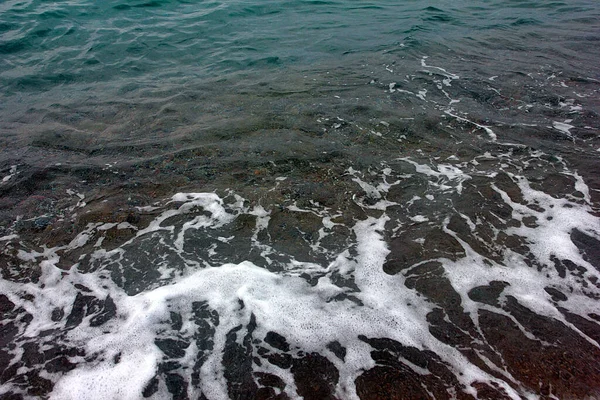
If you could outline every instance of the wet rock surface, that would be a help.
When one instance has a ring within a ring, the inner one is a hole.
[[[590,316],[586,318],[560,307],[571,295],[564,288],[547,286],[545,291],[568,322],[541,316],[520,304],[517,298],[503,294],[512,284],[497,279],[471,289],[466,298],[480,305],[476,320],[466,311],[463,297],[446,275],[447,262],[456,263],[466,258],[468,251],[475,251],[493,262],[506,264],[506,250],[527,256],[532,249],[518,236],[494,232],[492,227],[504,229],[523,226],[535,229],[535,221],[514,221],[511,207],[507,208],[499,193],[472,180],[465,190],[474,190],[471,198],[485,203],[452,210],[442,222],[434,217],[438,211],[415,210],[426,220],[405,220],[406,228],[394,230],[394,224],[388,221],[387,246],[389,250],[382,270],[391,276],[403,276],[403,290],[415,291],[434,307],[426,316],[431,336],[459,351],[471,363],[495,378],[507,382],[517,393],[580,398],[597,394],[600,371],[597,367],[600,323]],[[67,246],[59,252],[64,269],[76,262],[81,272],[103,271],[130,296],[158,286],[164,276],[160,269],[167,264],[174,275],[190,267],[185,261],[200,248],[214,248],[213,256],[204,252],[200,262],[209,264],[249,260],[274,272],[284,267],[283,254],[327,265],[356,235],[347,225],[368,216],[379,217],[381,212],[367,208],[380,200],[356,203],[352,197],[327,197],[325,190],[312,192],[314,187],[342,186],[351,189],[353,176],[343,171],[316,171],[311,179],[322,179],[321,183],[274,182],[276,190],[262,194],[261,206],[270,212],[263,230],[257,230],[261,215],[252,213],[247,199],[231,221],[208,232],[190,231],[180,254],[170,241],[184,230],[180,228],[162,231],[136,242],[135,236],[166,210],[177,210],[181,203],[171,203],[156,210],[139,208],[118,194],[103,198],[84,197],[90,202],[76,208],[72,232],[88,231],[87,244],[79,248],[68,248],[75,237],[67,231],[41,239],[47,230],[64,223],[46,216],[18,226],[18,235],[46,240],[46,245]],[[289,372],[297,394],[307,399],[337,399],[341,370],[326,356],[291,346],[284,335],[272,331],[262,338],[254,335],[257,321],[252,317],[249,323],[228,331],[222,362],[229,397],[243,399],[287,399],[291,384],[275,374],[260,371],[261,366],[269,364]],[[54,385],[44,374],[65,374],[98,357],[75,347],[49,345],[54,340],[65,341],[65,333],[83,324],[99,328],[119,316],[118,306],[110,296],[99,298],[81,284],[70,308],[52,310],[52,320],[63,327],[44,333],[49,350],[40,349],[40,341],[20,338],[22,330],[16,322],[3,322],[2,381],[32,396],[48,396]],[[372,348],[373,367],[359,374],[354,383],[360,399],[474,398],[493,399],[511,398],[505,389],[492,382],[475,382],[468,388],[461,381],[460,373],[437,354],[385,338],[360,338]],[[204,303],[194,303],[195,334],[185,333],[180,313],[173,312],[153,342],[163,355],[155,376],[146,385],[142,396],[150,398],[158,393],[167,393],[174,399],[188,399],[191,391],[201,387],[201,371],[212,350],[215,331],[220,317]],[[17,283],[38,283],[43,271],[35,260],[26,264],[19,256],[22,243],[8,242],[3,251],[3,279]],[[574,229],[569,236],[587,262],[596,265],[595,238]],[[161,227],[180,226],[195,218],[213,218],[213,212],[200,208],[163,221]],[[588,269],[571,261],[555,259],[555,269],[562,278],[571,273],[585,281]],[[4,319],[26,322],[30,316],[3,295],[0,300]],[[498,185],[514,203],[527,203],[510,177]],[[126,249],[125,257],[118,253],[103,259],[90,257],[90,250],[100,239],[103,250]],[[408,195],[390,190],[384,199],[401,204],[390,209],[390,214],[401,218],[402,199]],[[338,341],[325,346],[342,363],[348,352]],[[338,211],[328,218],[330,236],[324,240],[322,205]],[[183,361],[190,346],[199,349],[190,375]],[[24,351],[19,363],[11,363],[17,346]],[[306,274],[306,279],[314,286],[322,275]],[[252,239],[266,244],[261,250],[253,245]],[[281,201],[294,207],[271,207]],[[140,208],[148,205],[148,199],[139,199]],[[583,338],[573,327],[584,333],[592,342]],[[155,254],[162,254],[160,263],[155,263]],[[70,201],[75,207],[80,200],[78,196]],[[354,199],[367,195],[358,190]],[[254,196],[250,186],[246,195]],[[126,253],[135,247],[135,255]],[[346,294],[336,299],[351,298]]]
[[[126,307],[148,293],[174,287],[191,275],[249,261],[266,272],[295,282],[288,296],[313,290],[302,302],[319,299],[315,310],[333,310],[325,323],[341,313],[364,324],[358,329],[337,333],[338,326],[311,328],[324,337],[321,344],[302,347],[294,332],[277,331],[267,316],[272,294],[245,281],[229,294],[237,306],[218,310],[208,299],[166,297],[162,315],[146,324],[156,364],[140,391],[144,398],[212,399],[207,382],[222,381],[222,395],[235,399],[342,399],[354,391],[360,399],[424,399],[595,398],[600,392],[600,318],[595,308],[600,297],[600,234],[597,223],[600,182],[596,176],[598,139],[586,126],[598,126],[594,113],[573,116],[558,100],[559,85],[551,93],[512,83],[512,97],[489,90],[487,77],[443,84],[440,69],[423,67],[418,59],[415,76],[393,88],[365,72],[328,86],[329,77],[291,92],[283,79],[227,92],[217,87],[190,89],[172,101],[170,93],[147,104],[122,104],[79,108],[81,119],[70,118],[74,108],[58,104],[31,133],[21,128],[24,145],[0,154],[1,170],[10,178],[0,184],[0,271],[4,293],[0,295],[0,381],[2,398],[48,398],[72,372],[96,366],[114,368],[127,362],[127,351],[88,350],[89,341],[117,332],[136,314]],[[572,137],[546,126],[548,118],[578,118]],[[173,199],[175,193],[207,193],[219,198],[213,202]],[[445,107],[449,96],[465,96],[470,114]],[[381,317],[394,322],[376,335],[362,334]],[[429,89],[426,106],[415,94],[425,84]],[[580,82],[578,90],[590,92],[593,82]],[[81,134],[109,128],[110,136]],[[529,100],[534,111],[516,111]],[[365,366],[351,370],[359,354]],[[477,371],[481,379],[467,376],[465,368]],[[377,277],[375,297],[367,284]],[[489,127],[499,139],[494,142],[483,127]],[[384,312],[404,310],[404,319]],[[362,106],[356,99],[379,99]],[[149,305],[139,315],[154,315]],[[118,137],[121,130],[131,132],[128,138]],[[207,109],[198,114],[199,100]]]

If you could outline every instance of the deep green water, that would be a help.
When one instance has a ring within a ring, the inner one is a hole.
[[[0,6],[0,82],[3,94],[53,90],[58,86],[75,84],[96,85],[101,82],[122,85],[126,82],[139,85],[173,80],[180,83],[248,70],[266,73],[272,69],[293,67],[304,68],[315,63],[343,63],[357,54],[369,57],[391,52],[397,54],[425,54],[431,57],[462,57],[480,67],[477,59],[488,58],[491,72],[526,63],[576,68],[582,74],[593,75],[598,45],[598,5],[593,1],[558,2],[554,1],[487,1],[483,2],[407,1],[348,2],[344,1],[269,1],[256,2],[240,1],[129,1],[5,1]]]

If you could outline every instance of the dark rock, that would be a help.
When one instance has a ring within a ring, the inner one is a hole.
[[[63,309],[57,307],[53,309],[51,316],[51,320],[55,322],[57,322],[61,320],[64,317],[65,313]]]
[[[565,316],[566,320],[574,325],[581,331],[588,336],[593,340],[600,345],[600,320],[597,322],[591,321],[576,314],[574,314],[565,309],[561,307],[558,307],[558,310]]]
[[[181,329],[183,325],[183,322],[181,314],[173,312],[170,312],[171,324],[172,329],[176,331],[182,330]]]
[[[296,385],[298,394],[306,399],[314,399],[331,400],[336,399],[334,395],[336,386],[339,379],[339,372],[333,364],[326,358],[316,353],[311,353],[298,358],[294,359],[291,369]]]
[[[157,377],[153,377],[146,385],[142,392],[143,397],[146,398],[150,397],[158,391],[159,385],[159,380]]]
[[[269,344],[275,348],[286,352],[290,349],[289,345],[286,340],[283,336],[275,332],[271,331],[269,331],[265,337],[264,341]]]
[[[561,301],[565,301],[568,300],[567,296],[558,290],[554,288],[550,287],[546,287],[545,290],[548,294],[550,294],[553,300],[557,302]]]
[[[39,230],[43,230],[50,226],[52,222],[52,218],[48,217],[39,217],[34,220],[34,225],[35,229]]]
[[[165,375],[165,382],[168,390],[172,395],[172,400],[185,400],[189,399],[187,392],[188,384],[182,376],[173,373],[169,373]]]
[[[215,327],[219,325],[219,317],[217,312],[209,308],[208,303],[204,302],[194,302],[192,305],[193,320],[197,327],[193,337],[195,341],[198,353],[191,375],[192,379],[192,385],[197,388],[200,384],[200,371],[206,360],[210,354],[214,346],[214,341],[213,337],[215,332]]]
[[[27,393],[34,396],[44,396],[51,392],[54,386],[52,381],[42,377],[32,371],[28,376]]]
[[[319,237],[318,232],[322,225],[321,218],[311,213],[293,212],[286,210],[281,210],[275,209],[271,214],[267,230],[267,232],[273,240],[272,246],[283,253],[292,255],[299,259],[304,259],[308,258],[311,251],[310,244],[314,243]]]
[[[371,355],[376,363],[375,367],[365,372],[355,380],[358,396],[363,400],[395,399],[399,400],[410,399],[467,399],[474,400],[473,396],[467,393],[454,374],[434,352],[419,350],[413,347],[405,346],[390,339],[370,339],[364,337],[360,338],[371,345],[374,349]],[[423,374],[412,370],[409,365],[405,364],[401,359],[405,359],[418,366],[429,371],[429,374]]]
[[[14,309],[15,305],[15,304],[10,301],[6,295],[2,294],[0,294],[0,312],[3,317],[4,320],[5,314],[7,314]]]
[[[181,358],[185,356],[186,350],[190,345],[187,341],[167,338],[158,339],[158,337],[155,341],[156,346],[164,353],[166,357],[173,359]]]
[[[479,286],[472,289],[468,292],[468,295],[471,300],[490,305],[498,307],[500,306],[498,299],[505,287],[509,286],[508,282],[498,281],[492,281],[486,286]]]
[[[100,326],[112,318],[116,315],[116,305],[109,295],[105,300],[100,300],[93,296],[86,296],[79,292],[78,293],[73,304],[72,310],[66,321],[66,327],[74,327],[79,325],[86,316],[94,315],[90,320],[90,326]]]
[[[246,328],[239,326],[227,333],[225,348],[223,354],[223,359],[224,375],[227,381],[228,394],[231,398],[243,400],[250,400],[256,398],[258,391],[258,387],[254,379],[252,372],[253,356],[252,335],[257,325],[253,314]],[[240,345],[237,341],[237,336],[243,332],[244,329],[246,333]]]
[[[275,365],[283,369],[287,369],[291,367],[292,366],[293,358],[290,354],[272,353],[266,356],[267,361],[274,365]]]
[[[395,274],[407,268],[423,259],[423,246],[404,235],[392,239],[389,244],[390,252],[386,259],[383,269],[388,274]]]
[[[436,261],[431,261],[417,266],[410,270],[405,281],[405,285],[410,289],[414,289],[421,293],[435,303],[440,305],[448,310],[460,310],[461,298],[459,294],[455,291],[450,282],[444,275],[444,268],[440,262]]]
[[[600,241],[574,228],[571,234],[571,239],[574,244],[578,247],[581,252],[584,259],[594,266],[596,270],[600,272]]]
[[[600,357],[600,350],[559,321],[540,316],[519,304],[512,296],[507,296],[506,310],[512,314],[520,324],[532,334],[544,340],[534,340],[527,337],[509,317],[486,310],[479,310],[479,323],[488,343],[501,354],[507,370],[530,391],[542,394],[550,392],[560,398],[583,398],[596,396],[600,389],[600,367],[597,362]]]
[[[440,257],[448,258],[455,261],[461,258],[465,257],[465,252],[461,244],[453,237],[441,229],[435,229],[427,233],[424,246],[425,252],[425,259],[430,259]]]
[[[77,364],[73,363],[65,356],[60,356],[50,361],[45,364],[45,368],[48,372],[53,373],[64,373],[76,368]]]
[[[389,246],[390,252],[387,257],[383,268],[386,273],[391,274],[395,274],[410,267],[415,264],[428,259],[447,258],[455,261],[465,256],[465,251],[457,240],[440,228],[430,228],[426,226],[420,228],[410,229],[398,236],[393,238],[389,242]],[[417,239],[425,239],[424,245],[417,242]]]
[[[338,341],[333,341],[327,345],[327,348],[335,354],[340,360],[345,361],[346,352],[346,348],[341,345]]]

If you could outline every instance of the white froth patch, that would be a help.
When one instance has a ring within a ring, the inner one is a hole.
[[[508,317],[520,328],[524,335],[533,340],[541,340],[527,330],[511,315],[503,310],[478,303],[470,299],[466,294],[474,287],[487,285],[492,281],[503,281],[509,284],[504,290],[500,299],[507,295],[511,295],[518,299],[519,303],[538,314],[558,320],[570,327],[593,345],[597,345],[594,341],[566,320],[553,303],[549,294],[545,291],[546,287],[560,288],[563,293],[568,293],[568,300],[561,303],[561,307],[565,307],[570,311],[586,318],[587,314],[597,309],[597,302],[577,291],[571,292],[567,286],[577,284],[568,276],[566,281],[555,273],[547,269],[540,271],[527,265],[523,256],[510,250],[506,251],[503,264],[492,263],[492,265],[449,229],[444,230],[456,238],[463,247],[468,256],[455,262],[448,260],[444,261],[445,275],[450,281],[455,290],[460,294],[463,309],[470,314],[472,319],[477,323],[477,313],[479,309],[489,309],[494,312]],[[575,251],[569,255],[579,258],[579,254]],[[544,234],[547,230],[541,230],[540,235]]]
[[[157,351],[149,348],[147,352],[136,351],[130,354],[121,355],[121,361],[117,364],[111,365],[107,363],[91,368],[78,368],[68,373],[57,382],[50,396],[51,400],[97,400],[112,399],[135,400],[140,399],[141,390],[154,375],[156,371]]]
[[[582,177],[576,172],[571,173],[569,172],[563,172],[564,174],[569,175],[574,177],[576,181],[575,184],[575,189],[584,195],[584,199],[588,204],[591,204],[590,190],[588,186],[584,181]]]
[[[461,195],[463,188],[463,182],[472,178],[467,174],[465,174],[462,170],[455,166],[447,164],[437,164],[437,171],[428,165],[420,164],[405,157],[397,159],[412,164],[415,168],[417,173],[419,173],[436,178],[437,182],[429,182],[434,186],[444,191],[454,188],[451,186],[447,186],[451,183],[455,184],[454,189]]]
[[[562,307],[585,318],[598,307],[596,302],[583,294],[579,289],[581,285],[577,277],[568,273],[566,278],[561,278],[554,267],[553,257],[563,260],[569,260],[586,268],[585,279],[592,277],[600,278],[593,265],[583,259],[578,249],[569,237],[574,228],[600,240],[600,218],[593,216],[589,207],[564,199],[557,199],[543,192],[532,189],[526,179],[520,176],[513,176],[521,190],[526,203],[541,207],[542,211],[512,201],[507,193],[494,186],[493,187],[513,210],[513,219],[520,220],[526,217],[535,217],[537,227],[524,226],[507,228],[506,233],[524,238],[531,252],[544,267],[542,271],[529,267],[525,262],[524,257],[507,249],[505,253],[504,265],[488,266],[480,255],[475,252],[464,242],[454,235],[467,252],[467,258],[448,265],[446,272],[454,287],[462,296],[465,308],[474,311],[477,306],[464,295],[472,287],[484,285],[493,280],[506,281],[511,285],[505,289],[505,294],[510,294],[518,298],[520,303],[539,314],[559,320],[569,326],[589,341],[592,341],[566,320],[553,304],[549,295],[544,289],[548,287],[559,288],[563,293],[568,294],[568,300],[561,303]],[[587,290],[599,294],[597,289],[589,288]]]
[[[451,86],[451,82],[452,80],[456,80],[460,78],[459,75],[454,74],[449,72],[445,69],[440,67],[427,65],[426,63],[426,59],[430,57],[427,56],[423,56],[421,60],[421,66],[428,69],[427,72],[432,72],[433,69],[436,73],[443,75],[446,79],[443,80],[444,85],[447,86]]]
[[[17,239],[20,237],[16,234],[10,234],[12,235],[7,235],[0,237],[0,241],[10,241],[16,239]]]
[[[9,174],[3,177],[1,183],[5,183],[9,181],[14,176],[17,174],[17,165],[13,165],[10,167]]]
[[[29,287],[35,294],[35,304],[27,304],[17,295],[10,295],[11,301],[26,306],[35,317],[26,333],[33,338],[42,330],[51,327],[51,309],[61,307],[68,311],[76,294],[74,283],[84,284],[100,299],[110,295],[117,305],[118,316],[99,327],[89,327],[89,317],[68,334],[69,341],[84,348],[87,354],[100,353],[103,357],[91,363],[83,364],[59,378],[51,395],[51,399],[137,399],[145,386],[154,375],[163,356],[154,341],[162,323],[169,318],[170,311],[181,313],[185,325],[181,332],[192,333],[195,327],[191,320],[191,304],[196,301],[204,301],[219,314],[220,324],[215,327],[214,348],[201,370],[200,388],[210,400],[228,398],[222,363],[226,335],[235,327],[248,322],[253,314],[258,324],[253,336],[263,338],[269,330],[283,334],[291,347],[327,355],[340,371],[340,381],[337,388],[338,397],[357,399],[353,381],[365,370],[374,366],[369,345],[357,339],[360,334],[369,337],[388,337],[406,345],[434,351],[449,363],[453,369],[464,374],[460,378],[467,387],[475,380],[495,380],[472,365],[455,349],[438,341],[429,333],[426,316],[434,306],[415,291],[404,288],[404,276],[400,274],[392,276],[383,272],[383,264],[389,252],[383,234],[388,216],[378,218],[371,217],[357,222],[353,228],[358,255],[352,259],[345,250],[325,269],[321,265],[292,261],[288,272],[273,273],[248,262],[198,270],[168,285],[129,297],[111,282],[102,278],[102,272],[81,274],[74,268],[66,275],[54,266],[58,259],[52,249],[44,255],[47,260],[42,263],[44,289]],[[198,205],[211,210],[210,222],[192,217],[187,229],[197,226],[218,225],[231,218],[231,214],[223,210],[222,200],[213,194],[182,194],[173,195],[173,201],[185,202],[176,210],[164,211],[145,232],[161,229],[169,231],[168,227],[157,227],[169,216],[189,212]],[[253,366],[256,371],[275,373],[289,383],[283,391],[292,398],[298,398],[290,373],[264,362],[261,367]],[[359,291],[337,286],[331,281],[332,274],[353,277]],[[335,340],[347,349],[346,362],[341,362],[324,346]],[[266,227],[270,215],[264,208],[257,206],[248,212],[258,217],[256,232]],[[314,287],[298,275],[326,270]],[[20,285],[2,281],[1,290],[6,293],[18,293]],[[365,305],[360,306],[350,299],[334,301],[333,298],[348,291]],[[195,360],[197,350],[193,343],[187,350],[185,360]],[[22,257],[32,260],[42,257],[41,252]],[[166,395],[165,388],[161,386],[156,396]],[[101,224],[90,228],[110,228]],[[113,361],[119,354],[120,362]]]
[[[459,121],[468,123],[473,125],[477,128],[479,129],[483,129],[488,135],[492,141],[496,141],[497,140],[497,136],[496,134],[490,127],[476,123],[467,119],[456,115],[451,112],[451,110],[446,110],[445,113],[450,116],[451,116]]]
[[[466,294],[474,287],[487,285],[494,280],[510,283],[503,293],[515,296],[520,303],[537,313],[561,321],[587,340],[596,345],[592,340],[566,320],[544,288],[555,287],[568,296],[568,300],[561,302],[561,306],[586,319],[588,313],[597,312],[597,303],[582,292],[581,278],[567,272],[567,278],[561,278],[555,268],[553,258],[568,260],[587,269],[583,279],[599,279],[600,275],[590,263],[586,262],[571,239],[571,232],[575,229],[600,240],[600,219],[592,214],[590,190],[578,173],[569,171],[565,166],[563,173],[575,179],[574,188],[581,193],[586,204],[573,197],[559,199],[532,188],[524,177],[509,174],[519,187],[526,204],[514,203],[508,195],[492,183],[492,187],[501,195],[503,200],[513,209],[512,219],[522,221],[527,217],[535,217],[535,226],[509,227],[505,233],[522,237],[536,260],[545,267],[540,271],[528,265],[524,256],[504,248],[504,262],[500,264],[487,259],[476,252],[453,232],[445,227],[445,231],[455,237],[463,247],[467,256],[455,262],[445,259],[441,260],[446,271],[446,275],[455,289],[461,295],[463,308],[471,314],[472,319],[477,323],[477,310],[488,307],[473,301]],[[462,174],[452,169],[443,170],[440,166],[420,165],[408,159],[402,159],[415,166],[417,172],[436,179],[457,179]],[[473,221],[466,214],[460,214],[474,235],[481,220]],[[492,160],[498,158],[488,152],[479,157]],[[586,291],[600,295],[599,291],[590,284]],[[536,339],[534,335],[520,327],[529,338]],[[412,221],[420,220],[420,215],[410,217]],[[544,154],[532,154],[533,157],[540,157]],[[496,173],[488,175],[492,180]],[[503,223],[509,222],[497,216]],[[504,313],[510,318],[517,322],[511,315]],[[500,230],[495,230],[495,235],[499,234]],[[494,312],[504,312],[493,308]],[[441,184],[438,189],[444,190]]]
[[[387,178],[391,173],[391,169],[387,168],[383,170],[383,181],[376,186],[373,185],[364,181],[358,176],[361,173],[351,167],[346,171],[353,176],[352,180],[358,184],[370,198],[378,200],[376,204],[371,205],[361,204],[362,207],[383,210],[390,206],[397,205],[397,203],[389,201],[384,198],[384,194],[388,192],[392,186],[400,183],[400,180],[390,183],[387,182]]]
[[[158,209],[160,209],[160,207],[152,206],[146,206],[142,207],[138,206],[139,207],[134,207],[138,210],[142,212],[150,212],[154,211]]]
[[[577,248],[570,239],[570,234],[573,229],[577,229],[596,238],[600,238],[600,219],[590,214],[591,209],[587,206],[578,204],[565,199],[557,199],[545,193],[532,189],[525,177],[515,177],[525,200],[529,203],[543,208],[543,211],[537,211],[525,205],[513,202],[507,194],[494,186],[495,190],[501,194],[504,201],[513,208],[513,218],[520,220],[527,216],[535,216],[537,227],[532,228],[524,225],[517,228],[509,228],[507,233],[513,233],[528,238],[531,250],[538,259],[548,265],[552,265],[551,256],[555,256],[561,259],[568,259],[578,264],[588,267],[588,271],[593,271],[594,267],[582,258]]]
[[[560,108],[569,107],[569,111],[572,113],[576,113],[582,111],[582,106],[580,105],[575,105],[575,99],[568,99],[563,102],[561,100],[559,103]]]
[[[405,274],[388,275],[382,270],[389,250],[384,240],[390,202],[385,199],[388,191],[403,178],[388,167],[379,172],[363,173],[351,168],[347,170],[356,184],[377,202],[374,206],[358,205],[384,211],[354,223],[352,243],[327,265],[290,259],[282,271],[274,273],[249,262],[230,264],[190,271],[167,285],[129,297],[99,272],[80,275],[75,267],[67,273],[56,268],[58,249],[46,249],[42,252],[20,252],[18,257],[27,262],[41,261],[43,290],[31,284],[25,289],[35,295],[35,302],[24,302],[20,285],[0,280],[0,290],[36,316],[25,333],[32,337],[52,326],[51,309],[61,307],[68,311],[76,294],[73,284],[85,284],[99,299],[110,295],[117,305],[119,315],[100,327],[90,327],[87,320],[69,333],[68,338],[85,349],[88,354],[96,352],[104,355],[104,359],[79,366],[59,379],[51,396],[55,399],[139,398],[142,390],[155,373],[163,355],[154,343],[159,329],[172,311],[180,313],[184,322],[181,333],[192,335],[196,327],[192,320],[192,302],[202,301],[219,314],[220,325],[215,326],[214,349],[201,370],[200,388],[210,400],[228,398],[222,363],[226,335],[235,327],[249,322],[252,315],[256,318],[255,339],[261,339],[271,330],[283,335],[292,348],[324,355],[339,369],[340,379],[336,394],[339,398],[357,399],[353,381],[374,364],[370,346],[358,339],[359,335],[390,338],[405,345],[435,352],[448,364],[468,390],[474,381],[496,382],[515,398],[520,398],[505,382],[490,376],[471,363],[456,349],[437,340],[429,331],[426,315],[437,306],[415,290],[405,287]],[[566,287],[580,288],[574,277],[560,278],[552,268],[552,256],[570,260],[588,268],[588,275],[595,273],[593,267],[584,260],[570,238],[571,230],[576,229],[600,239],[600,219],[592,215],[589,189],[579,174],[564,170],[565,174],[575,177],[575,190],[582,193],[586,203],[556,198],[531,188],[525,178],[509,174],[521,190],[526,204],[514,203],[505,191],[492,186],[512,209],[513,220],[535,217],[537,226],[510,227],[505,232],[523,237],[533,254],[546,268],[541,271],[527,266],[523,256],[506,249],[502,263],[491,262],[475,251],[448,228],[449,218],[441,224],[446,233],[455,237],[465,250],[466,256],[456,261],[440,257],[447,278],[461,297],[462,305],[477,324],[477,311],[489,307],[470,300],[467,294],[472,288],[497,280],[508,282],[504,295],[513,295],[526,307],[569,324],[552,303],[545,287],[556,287],[568,294],[568,299],[560,305],[582,316],[598,304],[575,290],[568,292]],[[215,193],[178,193],[172,197],[175,209],[164,211],[127,243],[158,231],[169,234],[181,256],[188,230],[213,229],[231,223],[240,212],[258,217],[250,242],[267,261],[277,251],[260,241],[259,234],[268,228],[271,213],[260,205],[244,208],[244,200],[237,195],[235,204],[227,204]],[[476,163],[424,165],[403,157],[418,173],[427,176],[434,194],[444,197],[450,191],[462,192],[462,182],[472,178],[463,170]],[[286,207],[289,211],[316,214],[323,224],[313,250],[319,250],[320,242],[336,224],[329,210],[314,202],[302,209],[295,204]],[[253,371],[274,373],[286,382],[285,393],[292,398],[299,398],[290,372],[265,362],[262,366],[253,365]],[[86,244],[96,231],[133,228],[129,225],[89,224],[68,247],[78,248]],[[335,340],[347,349],[346,362],[339,360],[325,346]],[[416,223],[436,221],[422,209],[417,215],[406,215],[405,219]],[[177,215],[188,215],[189,219],[179,228],[165,224],[166,220]],[[337,276],[353,279],[358,290],[334,284]],[[460,213],[474,235],[482,222]],[[198,350],[193,342],[186,351],[185,360],[195,360]],[[159,271],[165,279],[171,277],[172,270],[162,265]],[[317,276],[316,284],[310,285],[301,274]],[[226,244],[235,238],[219,236],[215,239]],[[488,152],[478,159],[500,159]],[[423,199],[415,194],[407,205]],[[182,371],[187,382],[191,372],[189,368]],[[351,295],[362,302],[360,306],[345,294]],[[168,395],[162,386],[156,396]],[[534,335],[519,325],[528,338]],[[428,372],[412,365],[415,372]],[[214,246],[200,251],[217,251]],[[423,197],[434,201],[433,193]],[[192,387],[189,396],[198,396]],[[112,361],[118,353],[121,362]],[[494,179],[495,172],[484,176]],[[414,242],[424,244],[423,237]]]
[[[571,122],[571,120],[567,120],[564,122],[553,121],[553,128],[563,133],[569,137],[572,138],[572,133],[571,135],[570,129],[574,128],[575,127],[567,122]]]
[[[273,330],[285,336],[289,343],[306,351],[326,353],[325,344],[337,340],[348,348],[347,361],[341,366],[345,372],[339,389],[345,393],[353,393],[353,380],[365,369],[373,366],[369,346],[356,340],[357,335],[364,334],[370,337],[389,335],[392,328],[394,338],[409,344],[430,348],[436,345],[435,341],[422,335],[427,326],[423,315],[431,309],[412,292],[389,297],[390,291],[399,284],[398,279],[382,272],[382,264],[388,251],[379,231],[383,229],[386,219],[368,219],[357,224],[355,230],[359,239],[359,257],[354,266],[356,278],[362,292],[356,295],[366,304],[362,308],[349,301],[330,301],[343,290],[332,284],[328,276],[322,277],[314,287],[298,276],[274,274],[247,262],[237,265],[230,264],[199,271],[172,284],[132,297],[115,294],[119,309],[126,318],[120,326],[111,333],[99,333],[85,345],[87,352],[103,351],[109,355],[121,354],[121,362],[117,364],[107,361],[91,366],[77,368],[60,379],[51,398],[60,399],[138,398],[141,390],[153,375],[161,355],[153,345],[155,325],[168,317],[169,304],[190,304],[194,301],[205,301],[221,316],[215,339],[215,349],[203,369],[201,389],[211,399],[226,398],[227,392],[220,364],[225,343],[224,336],[237,325],[248,322],[251,314],[255,315],[258,325],[255,336],[260,337]],[[93,328],[78,328],[75,333],[83,340],[92,334]],[[407,309],[405,295],[415,304],[421,303],[422,309]],[[343,257],[337,260],[338,264],[355,263]],[[244,308],[240,310],[239,301],[244,303]],[[131,378],[131,371],[136,371],[135,377]]]
[[[174,244],[178,250],[182,250],[186,231],[191,229],[195,230],[203,228],[211,228],[221,226],[234,220],[235,216],[227,212],[224,207],[223,202],[215,193],[190,193],[184,194],[180,193],[173,196],[173,201],[186,201],[178,210],[179,213],[186,213],[195,207],[200,207],[204,210],[210,212],[211,216],[202,215],[194,217],[191,221],[185,222],[178,234]]]

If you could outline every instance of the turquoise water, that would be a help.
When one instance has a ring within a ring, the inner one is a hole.
[[[0,2],[0,398],[13,399],[424,399],[501,399],[596,398],[600,392],[600,250],[600,4],[596,1],[489,0],[476,2],[438,1],[15,1]]]
[[[56,86],[80,83],[88,84],[132,80],[139,84],[167,80],[183,82],[242,71],[260,71],[334,61],[342,63],[353,55],[360,54],[367,57],[385,52],[419,53],[433,55],[450,51],[456,57],[514,57],[513,62],[527,62],[522,53],[563,66],[577,67],[593,73],[599,14],[596,1],[560,2],[535,2],[486,1],[480,4],[457,4],[453,2],[387,1],[352,3],[341,1],[188,2],[178,1],[123,2],[119,1],[85,2],[5,1],[0,7],[0,75],[3,92],[50,90]]]

